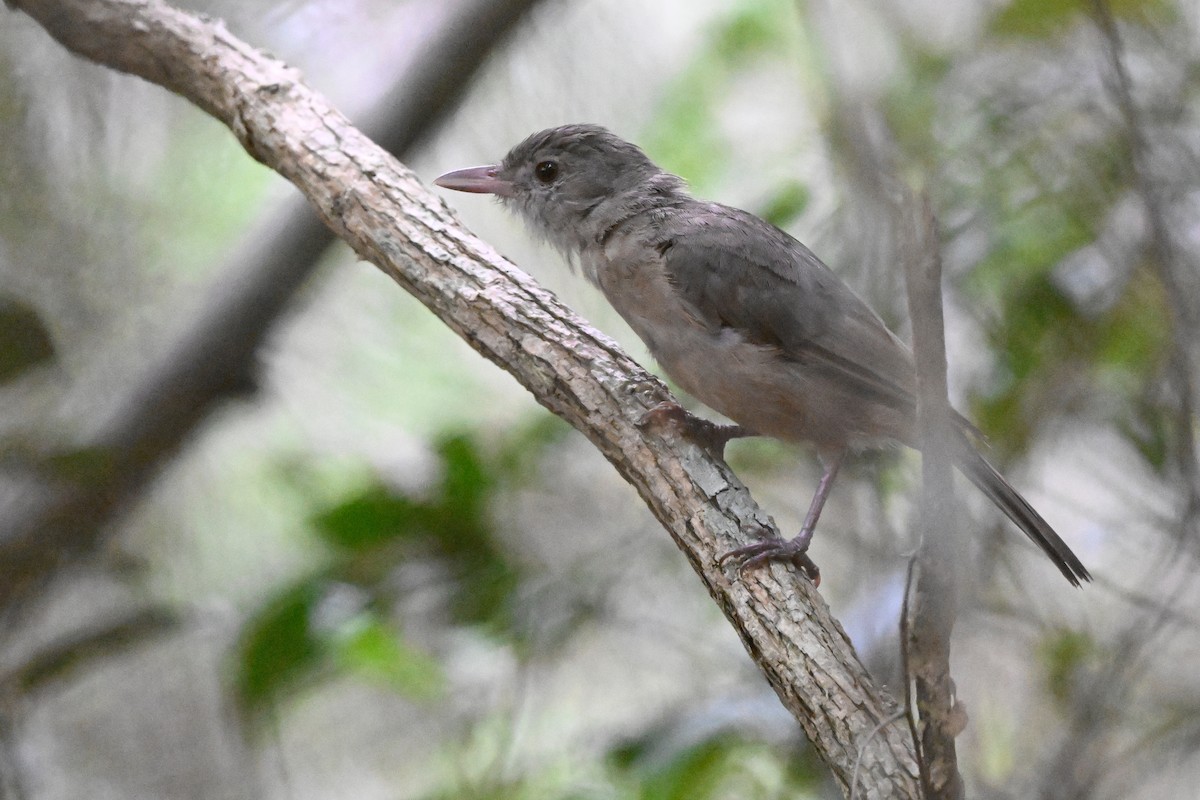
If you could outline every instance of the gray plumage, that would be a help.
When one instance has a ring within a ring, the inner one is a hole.
[[[799,538],[789,543],[766,543],[742,549],[754,561],[802,556],[844,451],[894,440],[915,447],[915,370],[911,352],[868,306],[804,245],[778,228],[744,211],[690,197],[681,179],[658,168],[639,148],[594,125],[570,125],[536,133],[512,149],[499,165],[451,172],[436,181],[447,188],[493,194],[584,272],[644,342],[667,374],[684,390],[753,433],[815,444],[829,467]],[[956,465],[1053,560],[1073,585],[1091,576],[1051,527],[974,448],[966,433],[970,425],[963,419]]]

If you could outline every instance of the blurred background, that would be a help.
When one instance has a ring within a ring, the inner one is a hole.
[[[837,790],[671,542],[626,484],[590,446],[370,265],[325,238],[288,184],[245,155],[229,132],[175,95],[73,58],[23,14],[0,15],[0,798],[835,798]],[[889,174],[928,191],[941,224],[952,398],[990,437],[993,457],[1088,565],[1097,581],[1077,591],[966,484],[960,494],[970,541],[951,667],[971,722],[957,741],[970,797],[1184,798],[1200,780],[1199,473],[1195,440],[1199,334],[1200,6],[1183,0],[966,0],[727,0],[345,0],[188,2],[187,6],[225,19],[234,35],[282,57],[427,181],[450,169],[495,161],[529,132],[570,121],[603,123],[688,180],[696,194],[752,210],[799,236],[907,336],[896,201],[883,187]],[[813,548],[826,597],[878,681],[898,688],[897,623],[920,471],[914,454],[892,451],[858,457],[836,488]],[[597,293],[486,198],[444,194],[469,226],[649,365],[645,351]],[[731,444],[729,461],[785,532],[795,532],[818,476],[812,452],[763,440]]]

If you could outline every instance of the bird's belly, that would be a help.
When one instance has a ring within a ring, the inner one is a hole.
[[[726,330],[714,335],[706,333],[687,348],[667,348],[654,353],[669,376],[687,393],[736,422],[758,433],[790,441],[809,441],[843,445],[850,435],[842,415],[834,417],[823,412],[831,407],[820,387],[815,387],[781,357],[775,349],[746,342],[737,332]]]
[[[807,442],[833,449],[866,443],[888,435],[887,422],[878,418],[882,409],[839,384],[804,369],[801,365],[782,357],[776,348],[751,343],[735,330],[725,329],[716,332],[686,324],[675,326],[666,337],[661,324],[644,333],[634,326],[666,373],[680,388],[706,405],[754,432],[793,442]]]
[[[734,328],[713,329],[694,318],[661,273],[649,269],[616,271],[611,261],[597,272],[597,282],[612,304],[647,347],[669,377],[688,394],[753,432],[793,442],[809,442],[836,449],[897,435],[893,413],[824,373],[806,369],[803,365],[784,357],[777,348],[753,343]]]

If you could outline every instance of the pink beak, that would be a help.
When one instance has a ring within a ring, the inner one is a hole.
[[[440,176],[434,180],[435,184],[444,188],[463,192],[491,194],[503,197],[513,197],[513,186],[511,182],[498,177],[499,167],[495,165],[486,165],[453,171]]]

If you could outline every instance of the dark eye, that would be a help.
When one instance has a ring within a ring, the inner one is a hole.
[[[539,163],[535,166],[534,173],[536,178],[543,183],[549,183],[555,180],[559,173],[559,167],[556,161],[547,160]]]

